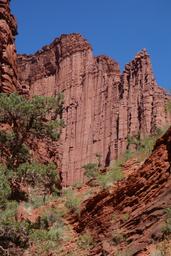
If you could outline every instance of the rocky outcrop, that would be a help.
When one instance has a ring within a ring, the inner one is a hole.
[[[118,250],[124,254],[124,252],[129,252],[129,255],[139,255],[149,244],[153,244],[163,239],[164,233],[168,229],[166,209],[171,207],[171,171],[171,127],[163,137],[158,140],[151,155],[140,168],[125,179],[109,190],[103,191],[95,196],[87,200],[82,207],[78,221],[75,225],[76,232],[90,232],[94,238],[96,242],[94,247],[88,255],[101,255],[102,251],[106,255],[117,255]]]
[[[169,118],[165,110],[165,105],[167,101],[168,97],[164,90],[158,87],[153,74],[149,56],[144,49],[137,55],[133,61],[126,65],[123,74],[120,73],[119,64],[110,58],[105,56],[94,57],[89,43],[79,34],[72,34],[70,35],[63,35],[57,39],[50,45],[43,48],[34,55],[19,55],[18,59],[19,81],[22,86],[23,93],[31,95],[54,95],[59,92],[64,93],[65,103],[63,112],[63,116],[66,126],[63,130],[61,138],[62,150],[62,166],[63,182],[65,185],[72,184],[79,180],[83,181],[84,179],[82,166],[87,163],[97,161],[96,155],[100,156],[100,161],[102,166],[108,166],[111,160],[115,159],[126,150],[128,134],[129,136],[139,135],[144,136],[153,132],[156,128],[165,126]]]
[[[16,57],[15,40],[15,36],[17,33],[17,26],[15,18],[13,16],[10,12],[9,4],[10,0],[0,0],[0,92],[8,93],[16,91],[17,85],[17,72]]]
[[[143,138],[143,137],[155,132],[157,128],[162,128],[169,123],[170,115],[166,111],[166,103],[170,97],[163,89],[158,86],[153,74],[150,58],[145,48],[135,56],[135,59],[126,65],[122,75],[121,76],[120,90],[119,109],[119,113],[118,117],[119,119],[118,140],[119,138],[118,149],[119,153],[123,153],[127,145],[127,139],[128,135],[133,136],[137,135]]]

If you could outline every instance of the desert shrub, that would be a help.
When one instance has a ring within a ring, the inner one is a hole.
[[[153,136],[149,136],[142,139],[141,140],[140,135],[137,135],[133,136],[128,136],[128,146],[131,145],[135,145],[136,151],[148,151],[148,154],[149,152],[152,148],[154,144],[154,140]]]
[[[0,235],[0,247],[7,249],[13,246],[19,247],[24,249],[28,247],[28,243],[29,239],[27,230],[21,225],[20,226],[14,225],[3,225],[5,226],[1,226]]]
[[[30,209],[28,208],[32,209],[35,209],[40,207],[44,205],[45,203],[45,197],[41,195],[33,195],[31,196],[30,196],[29,200],[26,202],[25,202],[24,206],[25,204],[25,208]]]
[[[123,179],[123,172],[122,168],[121,164],[122,166],[122,161],[118,160],[117,160],[115,161],[114,161],[107,172],[103,174],[104,173],[99,173],[96,178],[97,182],[101,187],[102,185],[102,188],[106,188],[110,186],[116,182]]]
[[[158,249],[157,249],[149,254],[151,255],[149,256],[165,256],[165,253]]]
[[[166,215],[165,224],[162,228],[162,231],[165,236],[169,236],[167,235],[171,234],[171,208],[166,208],[165,211]]]
[[[123,162],[125,162],[130,159],[133,155],[133,151],[132,153],[131,151],[127,149],[122,158],[123,158]]]
[[[140,134],[139,134],[132,136],[128,135],[127,141],[128,143],[128,147],[130,145],[134,145],[136,149],[136,150],[140,150],[140,149],[142,146],[140,138]]]
[[[0,167],[0,209],[4,208],[4,207],[7,202],[9,195],[10,197],[11,191],[11,190],[9,182],[5,174],[5,170],[6,171],[4,167],[1,164]]]
[[[80,211],[81,200],[82,202],[81,198],[76,195],[70,188],[66,193],[65,195],[66,197],[65,206],[70,210],[73,212],[74,212],[79,215]]]
[[[165,236],[169,236],[167,235],[171,234],[171,224],[166,222],[167,223],[163,226],[161,231],[162,231]]]
[[[154,251],[155,252],[150,252],[155,254],[154,255],[156,256],[155,253],[160,256],[171,256],[171,250],[170,239],[170,235],[169,237],[165,237],[167,238],[165,239],[159,243],[157,243],[156,247]]]
[[[0,219],[0,227],[1,231],[2,231],[4,227],[8,227],[8,229],[16,230],[16,231],[21,228],[20,227],[26,231],[30,230],[29,229],[29,223],[24,221],[19,223],[18,221],[17,223],[16,217],[18,205],[19,204],[15,201],[10,200],[10,201],[7,202],[4,209],[0,211],[1,216]]]
[[[50,229],[32,229],[29,236],[30,240],[31,241],[35,244],[36,248],[36,251],[38,255],[45,252],[45,251],[49,253],[55,250],[55,252],[63,239],[63,228],[61,227],[52,226]]]
[[[101,154],[97,153],[96,152],[96,156],[97,162],[98,164],[97,165],[99,169],[101,166],[101,156],[102,158]]]
[[[130,145],[135,145],[136,151],[135,153],[134,151],[134,156],[136,156],[139,160],[143,161],[150,153],[151,155],[151,153],[153,149],[157,139],[163,135],[166,131],[168,127],[166,127],[160,128],[156,127],[152,134],[143,138],[140,137],[140,135],[130,136],[128,136],[128,149]],[[129,150],[130,154],[132,154],[131,150],[130,152]]]
[[[83,186],[83,182],[82,181],[78,181],[73,184],[73,188],[79,189]]]
[[[112,243],[115,245],[117,245],[124,241],[125,241],[125,237],[124,236],[121,232],[120,230],[115,230],[114,232],[113,230],[112,237]]]
[[[124,221],[128,221],[130,217],[129,213],[126,213],[122,215],[122,220]]]
[[[50,208],[46,210],[45,211],[41,216],[39,221],[40,223],[40,227],[42,228],[46,228],[46,229],[54,225],[52,224],[55,224],[55,227],[59,228],[63,228],[64,225],[61,217],[63,216],[63,212],[62,212],[57,209],[53,208]]]
[[[77,256],[78,254],[74,252],[67,252],[66,256]]]
[[[48,231],[44,229],[35,229],[37,230],[32,230],[32,232],[30,234],[30,239],[35,242],[47,241],[49,239],[48,235]]]
[[[123,163],[119,163],[117,160],[114,165],[111,167],[111,171],[112,175],[111,175],[114,182],[118,181],[122,179],[123,179],[123,172],[121,164]]]
[[[96,178],[97,184],[104,189],[112,185],[113,184],[112,173],[109,171],[105,172],[107,173],[102,174],[98,174]]]
[[[54,241],[62,239],[63,233],[63,228],[61,224],[60,226],[56,227],[57,226],[52,227],[48,232],[48,236],[49,240]]]
[[[53,227],[48,230],[46,229],[39,229],[31,230],[30,236],[31,240],[36,241],[34,242],[46,241],[50,240],[51,241],[58,241],[62,238],[63,230],[62,228]]]
[[[148,154],[150,154],[153,148],[157,138],[154,134],[153,136],[151,136],[145,137],[141,143],[141,147],[140,151],[144,152]]]
[[[46,193],[51,193],[57,191],[58,191],[58,187],[60,179],[58,174],[57,172],[57,168],[55,164],[51,163],[44,165],[46,164],[35,163],[37,162],[29,163],[27,162],[20,165],[15,172],[15,174],[16,178],[25,183],[29,184],[34,187],[37,186],[43,186]]]
[[[118,250],[115,252],[115,256],[131,256],[136,255],[137,249],[136,251],[136,247],[135,249],[133,248],[131,249],[122,250]]]
[[[6,255],[13,255],[11,251],[10,250],[13,246],[17,248],[23,249],[27,247],[29,238],[28,237],[28,223],[22,222],[24,223],[18,223],[16,220],[16,215],[18,204],[16,201],[6,201],[5,205],[4,205],[3,209],[0,210],[0,216],[1,214],[0,221],[0,247],[2,250],[2,252],[5,251],[9,253]],[[3,255],[5,254],[0,254]]]
[[[31,242],[35,245],[37,256],[45,251],[49,253],[56,251],[61,242],[66,240],[70,237],[66,235],[70,234],[69,233],[69,229],[65,226],[62,218],[64,214],[63,210],[59,210],[58,208],[49,207],[51,208],[46,208],[42,215],[41,215],[36,223],[31,224],[31,228],[29,234],[29,238]]]
[[[90,249],[92,246],[93,248],[94,242],[92,235],[88,232],[85,233],[79,236],[78,241],[78,246],[81,248],[86,249]]]
[[[96,163],[89,163],[85,165],[81,168],[84,168],[85,169],[84,174],[86,177],[90,179],[96,177],[98,169],[98,164]]]
[[[166,104],[165,109],[167,113],[171,113],[171,100],[169,100]]]

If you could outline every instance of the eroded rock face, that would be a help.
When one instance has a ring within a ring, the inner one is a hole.
[[[115,255],[117,250],[124,252],[130,252],[130,255],[143,255],[138,253],[142,252],[149,244],[153,244],[163,239],[164,235],[164,230],[166,230],[168,224],[166,223],[167,217],[166,210],[171,204],[171,195],[170,191],[171,183],[171,127],[162,138],[158,140],[151,155],[137,171],[135,171],[125,179],[109,190],[103,190],[95,196],[87,200],[82,206],[78,222],[74,223],[77,232],[90,232],[96,241],[94,248],[89,255],[99,255],[106,250],[106,255]]]
[[[145,48],[135,56],[135,59],[126,65],[122,75],[121,76],[120,90],[119,109],[119,133],[118,140],[119,138],[118,149],[119,153],[123,153],[127,144],[127,136],[141,135],[140,137],[146,136],[156,131],[157,128],[162,128],[169,123],[170,115],[166,111],[166,103],[170,97],[163,89],[158,86],[153,74],[150,58]]]
[[[22,86],[23,93],[31,95],[54,95],[59,92],[64,93],[65,103],[63,112],[63,116],[66,126],[63,130],[61,138],[62,150],[62,167],[63,181],[64,185],[68,185],[84,179],[82,166],[88,163],[97,161],[97,153],[100,157],[101,166],[108,166],[111,160],[115,159],[127,149],[127,139],[128,135],[139,135],[143,136],[152,133],[156,128],[165,126],[169,118],[165,110],[165,105],[168,97],[164,90],[159,87],[154,78],[149,56],[145,49],[138,53],[133,61],[126,65],[123,74],[120,73],[119,64],[110,58],[105,56],[94,57],[89,43],[79,34],[72,34],[68,35],[63,35],[57,39],[50,45],[45,47],[34,55],[18,55],[19,82]]]
[[[17,72],[16,57],[15,40],[15,36],[17,33],[17,26],[16,21],[14,17],[10,12],[9,4],[10,0],[0,0],[0,92],[9,93],[16,91],[17,85]]]

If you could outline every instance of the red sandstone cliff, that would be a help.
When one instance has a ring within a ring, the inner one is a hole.
[[[110,58],[105,56],[94,57],[89,43],[79,34],[63,35],[48,46],[44,47],[34,55],[18,55],[16,66],[16,54],[14,40],[16,33],[16,22],[14,18],[10,13],[9,0],[0,0],[0,11],[1,15],[0,24],[0,40],[1,44],[0,53],[0,92],[11,92],[17,89],[22,90],[22,94],[33,95],[54,95],[59,92],[63,92],[65,99],[65,104],[62,116],[66,125],[61,136],[62,154],[62,166],[63,180],[64,184],[72,184],[76,181],[80,180],[84,180],[82,166],[87,163],[96,161],[96,154],[101,156],[100,160],[102,166],[108,166],[111,160],[115,159],[127,149],[127,141],[128,135],[139,135],[143,136],[152,133],[156,128],[164,126],[171,119],[165,111],[165,107],[168,97],[164,90],[159,87],[156,82],[153,74],[149,56],[145,49],[138,53],[133,61],[126,65],[123,74],[120,73],[119,64]]]
[[[16,57],[15,40],[15,36],[17,33],[17,26],[16,21],[12,14],[10,12],[9,4],[10,0],[0,0],[0,92],[4,92],[7,93],[15,91],[17,86],[17,72]]]
[[[59,92],[64,92],[65,103],[63,116],[66,126],[63,131],[61,140],[63,153],[62,160],[62,169],[64,184],[73,184],[75,181],[84,179],[81,167],[87,163],[96,161],[96,154],[101,155],[101,164],[104,166],[124,152],[127,146],[127,136],[141,134],[141,136],[152,133],[157,127],[161,127],[165,125],[169,118],[165,110],[165,105],[168,97],[163,89],[159,88],[156,82],[153,74],[149,56],[145,49],[136,55],[135,59],[125,66],[123,74],[120,73],[119,64],[110,58],[105,56],[94,57],[89,43],[78,34],[72,34],[70,35],[63,35],[57,39],[50,45],[43,48],[34,55],[18,55],[18,61],[19,79],[23,89],[23,93],[27,93],[31,95],[53,95]]]

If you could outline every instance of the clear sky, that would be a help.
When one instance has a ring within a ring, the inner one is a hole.
[[[147,50],[151,56],[154,72],[157,80],[160,85],[171,90],[171,0],[47,0],[11,0],[12,13],[17,17],[19,34],[16,41],[17,45],[17,51],[20,53],[33,53],[45,45],[51,42],[62,34],[77,32],[81,33],[92,45],[95,55],[105,54],[120,62],[121,69],[134,57],[137,52],[143,48],[147,48]]]

